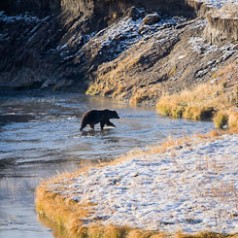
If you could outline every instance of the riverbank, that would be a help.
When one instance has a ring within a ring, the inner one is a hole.
[[[149,148],[144,151],[131,152],[125,157],[110,163],[85,168],[74,173],[62,175],[44,182],[38,187],[36,195],[36,210],[41,216],[45,216],[64,229],[73,237],[188,237],[209,237],[224,237],[228,234],[232,237],[238,237],[238,227],[237,198],[238,183],[237,178],[238,136],[237,132],[223,135],[216,132],[204,135],[176,140],[169,140],[159,146]]]
[[[233,62],[227,66],[224,66],[215,73],[211,78],[209,82],[200,84],[189,89],[185,89],[180,92],[169,95],[165,95],[160,98],[157,103],[156,107],[158,112],[163,115],[172,117],[177,118],[182,118],[194,120],[213,120],[215,128],[238,128],[238,83],[238,71],[237,62]]]
[[[50,229],[39,224],[35,211],[34,197],[36,188],[42,180],[66,171],[74,171],[82,166],[81,162],[92,163],[90,161],[111,160],[135,147],[144,147],[148,144],[153,144],[161,142],[170,135],[176,137],[185,134],[191,134],[204,133],[212,129],[212,122],[195,122],[184,120],[175,120],[160,116],[153,110],[146,107],[132,108],[127,104],[103,97],[93,97],[77,93],[44,91],[40,90],[16,91],[1,90],[0,95],[0,108],[1,112],[0,119],[0,198],[0,237],[15,238],[23,237],[28,238],[47,238],[54,237]],[[119,121],[112,121],[116,124],[116,128],[108,128],[101,132],[99,124],[95,126],[95,131],[85,130],[82,134],[79,130],[80,119],[85,111],[91,110],[94,108],[102,109],[107,108],[116,110],[121,117]],[[143,137],[146,132],[147,138]]]
[[[210,81],[211,77],[222,67],[237,61],[238,49],[237,23],[236,14],[238,10],[237,0],[168,0],[165,5],[163,0],[149,0],[145,2],[140,0],[126,1],[102,1],[90,0],[87,4],[83,1],[67,0],[54,0],[50,3],[42,0],[32,0],[28,5],[23,2],[7,0],[0,5],[0,22],[2,29],[0,36],[1,45],[0,50],[3,59],[0,63],[1,88],[27,89],[37,88],[56,90],[70,90],[115,98],[135,104],[155,104],[159,98],[165,94],[173,94],[186,88],[190,89],[198,84]]]

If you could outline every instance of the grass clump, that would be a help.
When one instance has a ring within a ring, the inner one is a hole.
[[[125,237],[128,232],[128,228],[122,227],[112,226],[114,225],[105,226],[94,224],[96,225],[91,225],[88,227],[87,228],[87,236],[85,237],[94,238],[120,238]]]
[[[200,106],[202,107],[197,106],[187,105],[182,105],[178,103],[173,104],[173,102],[166,102],[162,101],[163,99],[157,104],[157,110],[161,115],[168,116],[175,118],[181,118],[195,120],[206,120],[211,119],[212,116],[215,110],[213,107],[208,107]]]
[[[214,124],[216,128],[238,128],[238,112],[237,108],[238,104],[238,92],[237,79],[228,80],[228,82],[226,78],[223,80],[218,80],[214,82],[210,82],[198,85],[194,88],[190,90],[184,90],[180,92],[175,94],[162,96],[159,100],[156,106],[157,111],[162,115],[169,116],[175,118],[182,118],[196,120],[208,120],[213,119]],[[223,75],[225,68],[216,74],[219,75]]]
[[[168,101],[166,102],[161,102],[163,99],[157,104],[157,111],[162,115],[171,117],[176,118],[182,118],[185,110],[185,107],[180,105],[180,104]]]
[[[216,113],[213,119],[214,124],[216,128],[222,129],[229,128],[233,129],[234,128],[238,128],[238,111],[224,110],[226,111],[220,111]]]
[[[76,202],[63,197],[56,193],[50,192],[43,187],[39,187],[36,192],[36,210],[39,215],[44,218],[45,217],[50,220],[54,222],[58,230],[66,230],[68,234],[73,234],[78,231],[79,227],[81,227],[82,223],[80,218],[86,217],[89,211],[88,210],[89,205],[82,206]]]
[[[179,233],[176,235],[176,238],[237,238],[237,236],[235,235],[225,235],[213,232],[202,232],[192,235],[187,234]]]
[[[228,114],[229,115],[228,120],[228,127],[231,128],[238,128],[238,111],[233,111]]]
[[[206,84],[203,84],[198,86],[192,90],[185,90],[179,93],[171,95],[168,95],[161,97],[157,104],[157,111],[161,114],[166,116],[170,116],[176,118],[182,118],[196,120],[204,120],[211,119],[216,107],[222,103],[222,98],[217,99],[215,95],[218,95],[221,90],[221,86],[210,86]]]
[[[213,122],[215,126],[215,128],[223,129],[228,126],[228,119],[229,117],[227,113],[222,111],[217,113],[216,114],[213,118]]]
[[[187,107],[185,108],[183,113],[181,117],[186,118],[184,119],[201,120],[206,120],[211,118],[213,114],[214,110],[214,108],[212,107],[194,107],[190,106],[192,107]]]

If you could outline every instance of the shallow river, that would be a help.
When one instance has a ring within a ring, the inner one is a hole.
[[[39,223],[34,210],[34,190],[41,179],[52,176],[62,171],[71,171],[80,167],[82,161],[89,160],[97,161],[113,158],[133,148],[159,143],[167,137],[172,136],[178,137],[190,134],[206,132],[212,128],[212,122],[195,122],[184,120],[174,120],[160,116],[154,112],[154,108],[132,107],[124,103],[100,97],[91,97],[76,93],[58,93],[35,91],[7,92],[0,91],[0,98],[0,238],[49,238],[54,236],[50,230]],[[116,110],[121,118],[113,121],[117,128],[106,128],[102,133],[97,125],[94,132],[85,127],[85,132],[79,131],[81,117],[84,111],[95,109],[102,109],[106,108]]]

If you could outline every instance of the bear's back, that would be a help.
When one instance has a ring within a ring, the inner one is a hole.
[[[87,112],[83,115],[82,119],[82,123],[86,122],[84,123],[88,124],[91,123],[95,124],[101,122],[99,121],[103,120],[103,116],[102,111],[96,110],[92,110]]]

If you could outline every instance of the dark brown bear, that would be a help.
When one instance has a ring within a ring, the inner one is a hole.
[[[95,124],[100,123],[101,130],[103,130],[104,126],[106,126],[104,125],[116,127],[115,126],[109,119],[116,119],[120,118],[117,113],[116,111],[112,111],[107,109],[103,110],[92,110],[85,113],[84,114],[81,121],[81,126],[80,130],[82,131],[84,127],[86,127],[88,124],[93,130]]]

